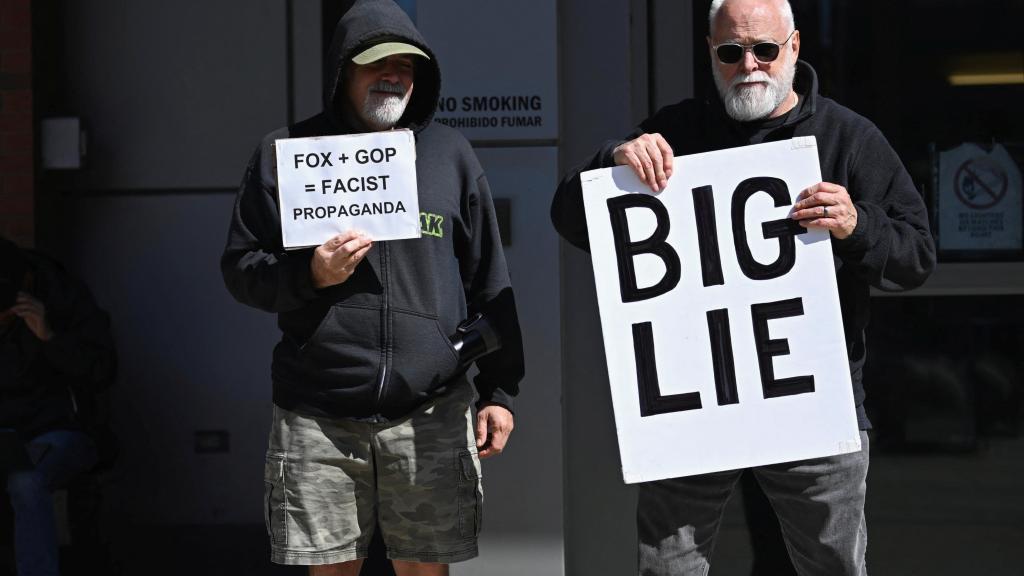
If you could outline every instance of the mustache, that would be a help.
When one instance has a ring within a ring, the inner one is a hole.
[[[733,78],[730,84],[730,89],[736,89],[740,83],[755,82],[764,82],[771,83],[771,77],[766,72],[760,71],[755,71],[749,74],[739,74]]]
[[[370,92],[382,92],[390,94],[394,94],[400,96],[404,96],[406,91],[400,83],[391,83],[384,81],[380,81],[373,84],[370,88]]]

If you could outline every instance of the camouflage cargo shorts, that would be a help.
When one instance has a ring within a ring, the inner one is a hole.
[[[374,530],[380,530],[390,558],[415,562],[453,563],[475,557],[482,516],[481,469],[473,434],[472,388],[468,384],[456,386],[399,421],[375,423],[304,416],[276,407],[265,468],[265,518],[271,543],[271,560],[280,564],[333,564],[366,557]]]

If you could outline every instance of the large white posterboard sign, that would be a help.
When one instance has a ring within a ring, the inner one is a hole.
[[[339,233],[352,229],[363,231],[376,241],[416,238],[421,236],[415,162],[415,141],[413,133],[406,129],[365,134],[276,140],[277,173],[283,243],[285,248],[317,246]]]
[[[859,451],[860,444],[829,234],[802,228],[788,217],[798,192],[821,180],[815,139],[804,138],[676,158],[667,189],[655,195],[625,166],[583,173],[583,191],[624,481],[634,483]]]

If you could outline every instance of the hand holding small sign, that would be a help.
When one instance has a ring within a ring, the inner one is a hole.
[[[362,233],[354,230],[350,230],[335,236],[323,244],[316,248],[310,265],[314,288],[320,289],[343,283],[347,280],[372,246],[372,240]]]

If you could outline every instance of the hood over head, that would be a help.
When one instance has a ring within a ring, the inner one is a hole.
[[[385,42],[400,42],[410,44],[422,50],[430,59],[417,57],[412,97],[402,117],[395,127],[408,128],[418,131],[429,124],[435,112],[440,94],[440,70],[437,59],[407,15],[393,0],[355,0],[336,26],[329,52],[325,60],[324,103],[326,114],[337,128],[348,127],[343,111],[345,92],[345,68],[352,58],[372,46]]]

